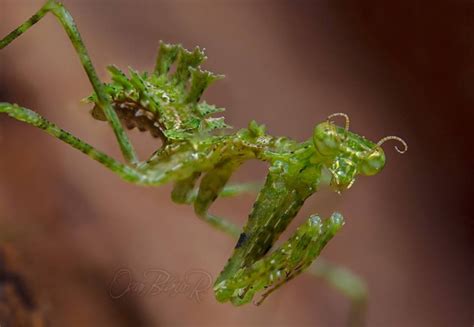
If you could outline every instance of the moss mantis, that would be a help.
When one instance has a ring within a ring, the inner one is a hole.
[[[201,69],[200,65],[206,58],[199,48],[189,51],[180,46],[161,43],[154,71],[142,74],[131,69],[128,76],[114,66],[107,67],[113,80],[105,85],[99,79],[71,15],[62,4],[54,0],[49,0],[37,13],[0,41],[1,50],[49,13],[57,18],[71,40],[93,88],[93,94],[85,100],[94,105],[91,114],[97,120],[107,121],[112,128],[124,158],[123,163],[107,155],[48,121],[32,110],[11,103],[0,103],[0,112],[18,120],[37,127],[84,153],[129,182],[141,185],[156,186],[171,182],[175,185],[171,195],[174,202],[192,205],[198,217],[214,227],[238,239],[232,255],[214,284],[214,292],[218,301],[240,305],[251,302],[257,292],[263,291],[263,296],[255,303],[260,304],[269,294],[308,268],[344,223],[342,215],[337,213],[326,219],[313,215],[295,231],[293,235],[272,253],[268,253],[280,235],[288,226],[309,196],[316,192],[329,175],[330,184],[337,193],[351,187],[358,175],[372,176],[381,171],[386,163],[381,145],[388,140],[397,140],[403,144],[404,150],[397,149],[401,154],[407,150],[407,144],[399,137],[389,136],[374,143],[350,131],[348,115],[337,113],[315,127],[312,137],[300,143],[284,137],[275,137],[266,133],[264,126],[252,121],[249,126],[232,134],[223,132],[227,127],[223,117],[212,116],[224,110],[200,100],[204,90],[220,76]],[[268,163],[269,171],[243,230],[223,218],[210,214],[208,209],[219,196],[232,196],[252,189],[252,185],[226,185],[230,177],[246,160],[260,160]],[[135,127],[163,140],[162,146],[145,161],[139,161],[123,127],[130,129]],[[316,272],[349,295],[360,296],[363,289],[351,275],[322,262]],[[345,127],[339,127],[330,120],[341,115],[346,121]],[[173,65],[176,72],[169,73]]]

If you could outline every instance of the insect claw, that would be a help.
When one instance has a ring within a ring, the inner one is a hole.
[[[267,297],[267,295],[265,295],[269,292],[267,292],[263,294],[258,301],[255,301],[255,300],[251,302],[256,306],[260,306],[264,301]]]

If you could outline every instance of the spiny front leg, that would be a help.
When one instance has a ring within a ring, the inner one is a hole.
[[[264,256],[270,249],[278,237],[285,229],[298,212],[306,199],[313,191],[312,187],[304,184],[300,185],[285,172],[284,164],[276,164],[271,167],[265,183],[259,194],[251,212],[247,223],[242,232],[236,245],[233,253],[222,272],[216,280],[216,284],[231,277],[240,269],[249,266]]]
[[[335,212],[330,218],[323,221],[316,215],[310,217],[307,222],[299,227],[290,239],[277,249],[270,255],[255,262],[250,266],[240,269],[232,276],[221,281],[214,286],[214,291],[217,299],[221,302],[230,301],[236,305],[240,305],[245,304],[251,301],[256,293],[264,289],[267,289],[256,304],[261,304],[266,297],[281,286],[305,270],[318,256],[324,247],[340,229],[344,223],[343,216]]]
[[[111,104],[110,100],[105,91],[102,83],[99,79],[80,34],[72,17],[63,5],[57,1],[53,0],[48,0],[44,6],[34,15],[0,41],[0,49],[2,49],[25,32],[45,16],[49,12],[55,15],[63,27],[70,39],[77,53],[87,75],[98,98],[98,104],[102,109],[107,119],[113,130],[123,155],[126,161],[134,165],[138,163],[136,155],[127,135],[122,127],[119,119]]]

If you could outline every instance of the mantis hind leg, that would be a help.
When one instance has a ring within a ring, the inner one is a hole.
[[[253,263],[251,266],[242,268],[230,277],[226,278],[215,284],[214,289],[217,300],[221,302],[230,301],[236,305],[240,305],[250,302],[256,293],[266,288],[266,290],[257,304],[261,304],[267,296],[310,266],[313,261],[318,257],[321,251],[333,236],[337,233],[344,223],[343,218],[340,214],[336,213],[323,222],[318,216],[311,216],[304,224],[299,227],[290,239],[269,255]]]
[[[43,130],[47,133],[55,137],[68,144],[92,158],[108,168],[117,174],[125,180],[133,183],[142,184],[147,184],[149,180],[148,176],[132,168],[125,165],[111,157],[99,151],[92,146],[60,128],[53,123],[40,116],[39,114],[31,110],[15,105],[7,103],[0,103],[0,113],[5,113],[15,119],[37,127]]]
[[[123,155],[126,161],[133,164],[138,164],[136,155],[127,135],[121,125],[120,121],[109,100],[104,90],[103,84],[99,79],[80,34],[72,17],[63,5],[57,1],[53,0],[48,0],[34,15],[9,34],[4,38],[0,40],[0,49],[2,49],[25,32],[32,26],[42,19],[50,11],[60,22],[70,39],[74,47],[76,52],[98,98],[98,104],[102,109],[107,119],[113,130]]]

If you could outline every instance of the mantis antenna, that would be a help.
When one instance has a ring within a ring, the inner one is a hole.
[[[400,154],[404,154],[408,149],[408,145],[407,144],[402,138],[395,136],[386,136],[377,142],[376,146],[380,146],[387,141],[392,140],[396,140],[400,142],[404,147],[403,151],[399,149],[398,146],[395,146],[396,151],[400,153]]]
[[[337,116],[341,116],[345,118],[345,130],[348,131],[349,129],[350,123],[350,119],[348,115],[344,113],[333,113],[327,117],[328,121],[332,118]]]

